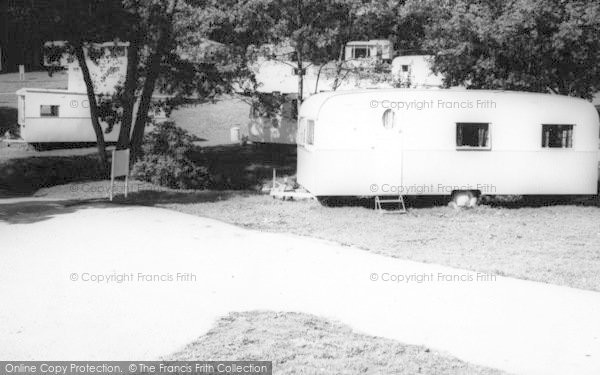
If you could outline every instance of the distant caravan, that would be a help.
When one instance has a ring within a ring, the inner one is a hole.
[[[579,195],[597,194],[599,150],[599,117],[593,105],[585,100],[563,96],[515,92],[470,90],[389,90],[340,91],[313,95],[302,104],[299,115],[298,134],[298,183],[317,197],[349,196],[449,195],[459,191],[472,191],[486,195]]]
[[[96,143],[96,137],[92,125],[88,99],[86,92],[76,92],[64,90],[24,88],[16,92],[18,99],[18,122],[20,129],[20,136],[28,143],[35,145],[46,146],[50,144],[79,143]],[[112,130],[107,123],[102,122],[101,125],[106,143],[117,143],[120,125],[115,124]],[[161,111],[156,111],[150,114],[158,122],[166,120],[165,112]]]

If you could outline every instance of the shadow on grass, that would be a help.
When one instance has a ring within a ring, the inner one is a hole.
[[[564,206],[568,205],[581,206],[600,207],[600,196],[596,195],[581,195],[577,196],[559,195],[531,195],[527,196],[485,196],[480,200],[479,204],[499,208],[513,209],[526,208],[535,208],[551,206]],[[318,198],[321,204],[328,207],[361,207],[374,209],[375,205],[375,201],[374,197],[356,197],[328,196]],[[413,195],[404,197],[405,204],[407,209],[417,209],[447,206],[450,201],[450,196],[430,195],[424,195],[418,196]],[[396,209],[399,203],[386,203],[383,208],[390,209]],[[389,198],[398,198],[396,196]]]
[[[10,107],[0,106],[0,136],[2,136],[8,131],[10,135],[15,137],[19,135],[19,127],[17,121],[18,113],[16,108]]]
[[[203,147],[194,152],[190,157],[198,164],[208,168],[212,181],[210,188],[217,190],[243,190],[250,189],[259,190],[263,183],[271,180],[274,168],[279,176],[292,176],[296,174],[296,145],[262,145],[258,144],[248,145],[230,145]]]
[[[96,208],[111,207],[118,205],[137,205],[150,206],[174,203],[182,204],[212,202],[229,199],[233,195],[252,195],[248,190],[258,190],[265,181],[270,181],[273,169],[277,169],[279,175],[294,175],[296,170],[295,146],[281,147],[259,147],[252,145],[229,145],[200,148],[192,155],[195,162],[208,168],[213,180],[211,190],[176,190],[149,185],[144,189],[145,183],[137,184],[143,188],[129,193],[128,198],[117,194],[113,203],[106,200],[108,182],[94,154],[62,157],[33,157],[17,159],[10,159],[0,163],[0,198],[23,197],[31,195],[43,188],[54,189],[47,200],[40,200],[44,192],[35,199],[8,200],[0,203],[0,221],[11,223],[32,223],[46,220],[54,216],[92,207]],[[55,185],[63,185],[57,191]]]
[[[251,196],[252,192],[229,191],[225,192],[209,191],[187,191],[183,192],[173,191],[141,191],[129,193],[127,199],[122,195],[116,195],[113,201],[104,198],[40,200],[39,198],[26,198],[15,200],[0,201],[0,222],[11,224],[24,224],[35,223],[47,220],[59,215],[73,213],[80,210],[91,208],[111,208],[127,206],[156,206],[168,204],[207,203],[226,200],[234,196]]]
[[[225,145],[223,146],[199,147],[190,157],[199,165],[207,168],[211,177],[209,189],[218,190],[246,190],[251,189],[258,190],[272,178],[273,169],[277,170],[278,176],[293,176],[296,172],[296,148],[292,145],[279,146],[253,145]],[[42,188],[82,181],[91,181],[105,179],[107,173],[102,171],[98,162],[96,154],[92,153],[84,155],[56,156],[36,156],[17,158],[0,161],[0,192],[4,195],[22,196],[32,194]]]
[[[6,194],[12,193],[17,196],[30,195],[41,188],[78,181],[91,180],[105,178],[107,174],[101,167],[96,155],[78,155],[80,156],[48,157],[31,157],[5,160],[0,163],[0,189]]]

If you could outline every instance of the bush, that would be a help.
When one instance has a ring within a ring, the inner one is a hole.
[[[195,164],[190,157],[195,148],[194,142],[197,138],[177,126],[171,120],[154,126],[152,130],[145,136],[142,148],[142,156],[135,164],[131,173],[134,178],[170,188],[183,189],[206,189],[210,183],[210,178],[207,168]]]

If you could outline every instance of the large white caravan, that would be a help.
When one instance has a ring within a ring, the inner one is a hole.
[[[490,195],[501,194],[596,194],[598,181],[598,152],[599,118],[594,106],[585,100],[555,95],[513,92],[469,90],[413,90],[391,89],[323,93],[311,96],[302,105],[299,115],[298,148],[298,183],[317,196],[448,195],[455,191],[470,190]]]

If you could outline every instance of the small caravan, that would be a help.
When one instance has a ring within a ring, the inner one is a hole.
[[[34,144],[69,143],[93,143],[97,141],[92,124],[87,94],[83,92],[76,92],[67,90],[24,88],[16,92],[18,100],[18,122],[20,129],[20,135],[27,143]],[[106,143],[117,143],[120,127],[118,122],[112,128],[105,122],[100,121]],[[162,109],[156,108],[150,114],[158,123],[167,119],[166,114]],[[159,100],[163,97],[154,96],[153,99]],[[137,111],[137,103],[134,107],[134,115]]]
[[[20,127],[20,135],[27,142],[31,144],[66,143],[88,143],[96,142],[96,137],[92,125],[87,94],[83,92],[76,92],[64,90],[23,88],[17,91],[18,103],[18,123]],[[101,123],[106,142],[117,142],[120,127],[117,123],[110,132],[106,123]]]
[[[70,61],[65,54],[57,62],[50,62],[46,55],[45,60],[45,65],[54,69],[65,67],[68,71],[67,89],[22,88],[16,92],[18,104],[18,123],[20,127],[20,135],[26,142],[32,144],[45,145],[53,143],[93,143],[97,141],[92,125],[89,103],[86,91],[86,87],[80,67],[76,60]],[[109,42],[94,45],[104,51],[104,55],[95,60],[87,59],[87,64],[97,95],[112,95],[125,78],[127,42]],[[120,127],[118,123],[111,128],[107,123],[101,122],[106,143],[117,143]],[[155,120],[162,121],[166,118],[165,112],[159,109],[152,114]],[[50,49],[54,46],[62,47],[66,42],[57,41],[44,43],[46,48]],[[164,98],[157,96],[152,96],[156,101]]]
[[[594,106],[585,100],[564,96],[516,92],[471,90],[417,90],[388,89],[380,90],[340,91],[313,95],[303,103],[299,113],[298,136],[298,183],[316,196],[449,195],[456,191],[477,191],[485,195],[597,194],[598,181],[598,158],[599,118]]]

